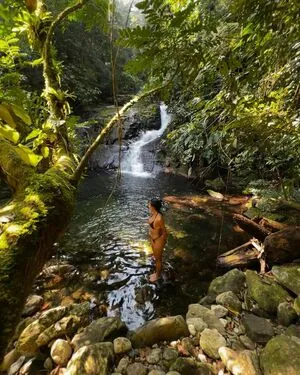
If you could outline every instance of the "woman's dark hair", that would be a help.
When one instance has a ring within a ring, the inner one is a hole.
[[[150,202],[151,206],[152,206],[160,213],[161,213],[162,203],[162,201],[160,199],[154,198],[150,200]]]

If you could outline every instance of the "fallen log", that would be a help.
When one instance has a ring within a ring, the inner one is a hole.
[[[288,227],[286,224],[280,223],[276,221],[262,217],[258,222],[258,224],[273,233],[284,229]]]
[[[243,266],[248,264],[253,261],[257,261],[260,252],[253,246],[252,241],[248,241],[242,245],[231,250],[225,253],[218,256],[217,259],[217,266],[225,268],[232,268],[238,266]]]
[[[261,226],[245,216],[238,214],[234,214],[233,217],[236,222],[242,229],[256,238],[260,241],[263,242],[266,237],[272,233],[267,229]]]

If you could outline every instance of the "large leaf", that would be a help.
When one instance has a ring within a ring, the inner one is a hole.
[[[19,144],[18,147],[17,149],[16,147],[16,151],[25,163],[34,167],[36,167],[38,164],[43,158],[41,155],[38,155],[34,153],[31,149],[23,145]]]
[[[0,135],[4,137],[6,139],[14,143],[14,144],[18,144],[17,143],[20,137],[20,134],[15,130],[9,126],[7,125],[0,125]]]
[[[10,112],[9,107],[8,105],[2,103],[1,105],[0,103],[0,117],[2,120],[13,128],[17,127],[16,126],[16,124]]]
[[[27,112],[20,106],[14,105],[16,104],[12,104],[10,105],[15,115],[21,119],[26,125],[31,125],[32,123],[31,119]]]

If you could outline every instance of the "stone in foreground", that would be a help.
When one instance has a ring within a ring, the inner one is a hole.
[[[205,353],[210,357],[216,359],[220,358],[219,352],[218,351],[220,347],[226,346],[226,341],[224,337],[215,329],[206,329],[201,333],[200,342],[200,346]]]
[[[260,357],[260,364],[264,375],[300,375],[300,339],[294,336],[288,337],[290,336],[280,335],[271,339],[267,344],[262,353]]]
[[[231,291],[237,294],[243,289],[245,280],[245,276],[243,272],[237,269],[233,269],[223,275],[216,278],[212,281],[209,287],[208,291],[208,295],[211,295],[216,296],[224,292]]]
[[[94,375],[98,374],[105,375],[109,375],[111,367],[113,363],[114,354],[113,353],[113,343],[104,342],[102,343],[91,345],[81,347],[72,357],[68,364],[67,368],[66,375]]]
[[[115,338],[126,331],[126,327],[124,323],[118,318],[110,317],[104,317],[94,321],[80,333],[75,335],[72,340],[72,344],[76,352],[80,347],[97,343],[111,340]]]
[[[219,350],[219,354],[228,371],[229,371],[234,375],[262,375],[259,367],[258,358],[255,352],[246,350],[245,351],[237,352],[229,348],[225,347],[221,347]]]
[[[186,323],[184,318],[180,315],[168,317],[155,319],[150,321],[138,329],[130,335],[130,337],[133,347],[138,348],[152,345],[161,341],[168,341],[175,340],[181,337],[189,336],[189,331]]]
[[[246,330],[247,334],[254,342],[261,343],[265,343],[274,336],[274,330],[270,322],[266,319],[257,316],[252,314],[245,314],[242,318],[242,323],[243,323]]]

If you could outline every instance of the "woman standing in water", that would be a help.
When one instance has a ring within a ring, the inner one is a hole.
[[[162,202],[158,199],[151,199],[148,204],[150,215],[148,222],[150,226],[149,231],[150,240],[153,253],[155,259],[156,267],[156,272],[150,276],[150,281],[153,282],[157,281],[161,277],[162,263],[162,256],[163,250],[167,240],[167,233],[165,225],[163,216],[161,212]]]

